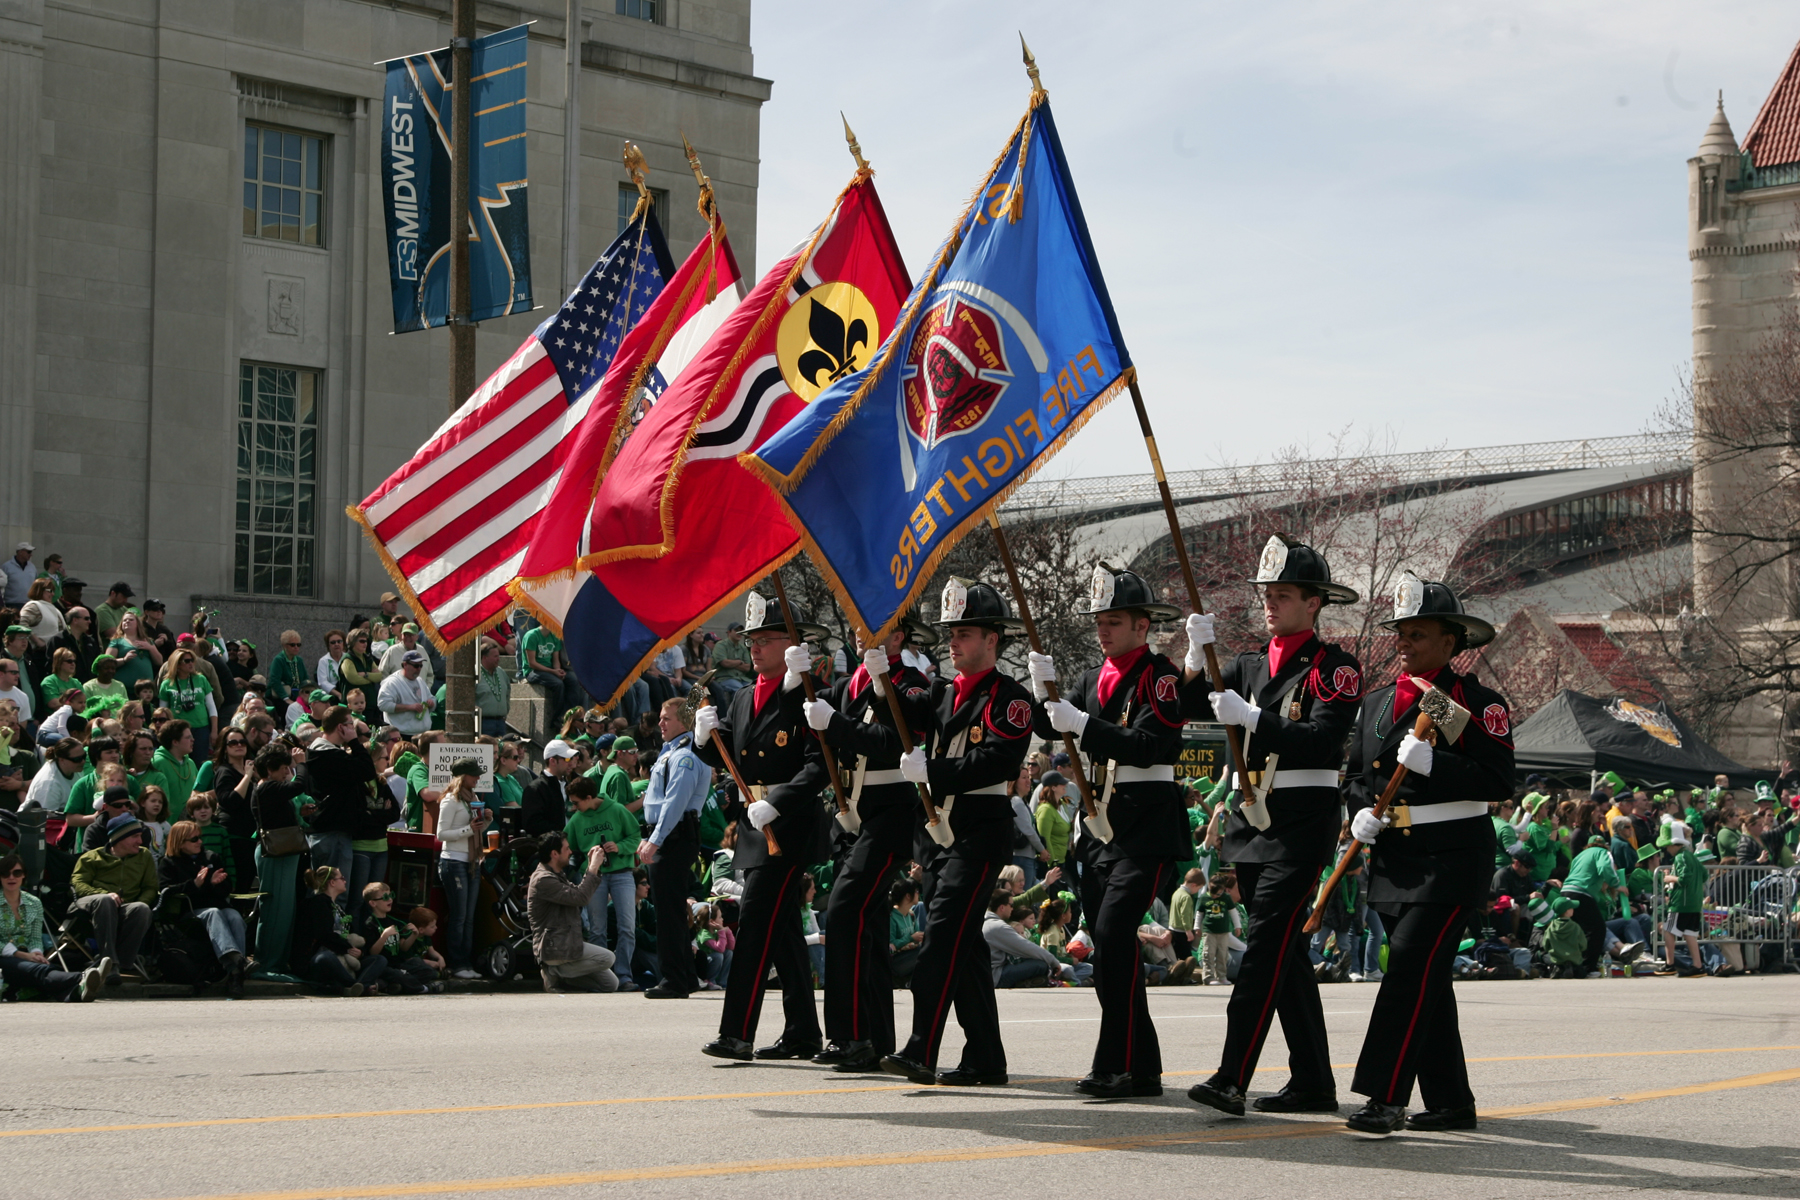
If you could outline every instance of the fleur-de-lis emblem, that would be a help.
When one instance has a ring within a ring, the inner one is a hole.
[[[847,325],[840,314],[813,298],[809,302],[808,331],[815,348],[807,350],[799,357],[797,368],[802,377],[822,389],[855,369],[857,351],[870,344],[869,329],[861,318],[853,319]]]

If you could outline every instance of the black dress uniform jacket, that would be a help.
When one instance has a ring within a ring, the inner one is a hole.
[[[1091,716],[1076,746],[1091,762],[1141,768],[1176,764],[1180,754],[1183,728],[1180,671],[1167,657],[1147,651],[1122,675],[1105,704],[1099,701],[1098,684],[1103,667],[1085,671],[1064,699]],[[1099,863],[1125,857],[1146,860],[1178,861],[1191,855],[1193,842],[1178,783],[1140,781],[1114,784],[1107,815],[1115,837],[1096,853]],[[1061,741],[1041,703],[1034,708],[1036,733],[1050,742]],[[1093,780],[1096,804],[1103,797],[1103,782]]]
[[[1222,666],[1223,686],[1254,702],[1262,713],[1245,746],[1247,770],[1263,771],[1270,753],[1278,754],[1277,771],[1304,769],[1338,770],[1344,762],[1345,738],[1355,721],[1362,689],[1361,668],[1353,655],[1314,636],[1283,659],[1279,672],[1271,678],[1267,643],[1260,650],[1241,653]],[[1260,831],[1235,809],[1224,830],[1222,859],[1230,862],[1323,861],[1330,857],[1341,828],[1341,798],[1335,787],[1285,788],[1271,792],[1267,800],[1271,825]],[[1213,689],[1203,671],[1183,690],[1183,716],[1189,720],[1216,721],[1208,696]],[[1281,702],[1296,686],[1297,716]]]
[[[857,759],[867,757],[866,771],[897,770],[902,750],[888,700],[869,682],[856,697],[851,695],[854,672],[835,682],[828,699],[836,713],[823,733],[838,757],[846,791],[853,789]],[[903,782],[887,784],[865,784],[857,803],[857,814],[868,837],[907,852],[917,829],[923,827],[924,811],[914,784]],[[896,689],[914,745],[928,745],[939,720],[930,682],[918,669],[892,660],[885,685]],[[864,720],[872,712],[873,720]]]
[[[737,689],[707,745],[694,747],[698,756],[711,767],[723,767],[717,739],[725,739],[745,785],[768,785],[764,798],[779,814],[771,824],[783,859],[808,865],[821,861],[829,854],[828,822],[819,796],[828,781],[818,740],[803,718],[804,689],[780,690],[757,712],[753,684]],[[747,870],[764,865],[770,858],[765,835],[754,828],[744,814],[755,797],[735,795],[725,808],[727,818],[739,821],[733,869]]]
[[[963,703],[958,706],[954,687],[945,688],[939,701],[935,728],[928,752],[928,779],[934,801],[940,808],[947,798],[956,797],[949,818],[955,841],[949,852],[965,858],[1005,863],[1012,857],[1014,823],[1010,797],[1002,794],[965,795],[970,790],[1014,781],[1027,754],[1032,726],[1032,694],[1016,680],[995,669],[973,685]],[[947,757],[950,744],[966,731],[962,753]]]
[[[1369,897],[1372,904],[1429,903],[1480,907],[1486,904],[1496,845],[1491,817],[1485,813],[1466,818],[1382,831],[1372,849]],[[1472,714],[1456,743],[1435,745],[1430,776],[1407,773],[1394,802],[1420,808],[1451,801],[1496,802],[1511,795],[1514,755],[1508,707],[1504,698],[1469,675],[1459,675],[1446,667],[1434,683]],[[1394,772],[1396,751],[1419,715],[1416,701],[1395,721],[1393,715],[1395,684],[1371,692],[1364,700],[1352,745],[1343,795],[1350,814],[1373,806]]]

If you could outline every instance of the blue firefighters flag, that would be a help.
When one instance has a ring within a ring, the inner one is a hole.
[[[382,127],[382,189],[396,334],[443,325],[448,319],[450,256],[450,204],[452,123],[451,50],[446,48],[388,61]],[[527,94],[526,59],[528,26],[521,25],[473,40],[469,191],[471,319],[477,321],[531,310],[526,135]]]
[[[901,319],[866,367],[831,386],[777,435],[741,460],[773,487],[858,631],[871,641],[885,637],[929,581],[941,557],[1046,462],[1077,429],[1130,381],[1130,363],[1047,103],[1041,98],[1024,119],[931,268],[910,295]]]

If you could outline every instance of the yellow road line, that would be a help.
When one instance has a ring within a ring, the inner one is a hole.
[[[707,1101],[777,1099],[821,1095],[839,1095],[918,1090],[922,1085],[908,1083],[851,1087],[612,1098],[548,1102],[279,1115],[14,1130],[0,1130],[0,1139],[24,1137],[214,1127],[428,1115],[447,1115]],[[1800,1050],[1800,1045],[1786,1045],[1471,1058],[1469,1063],[1741,1053]],[[1071,1082],[1075,1077],[1030,1078],[1033,1084]],[[1163,1072],[1172,1076],[1210,1075],[1210,1071]],[[1335,1063],[1334,1069],[1352,1069],[1355,1063]],[[1005,1095],[990,1089],[983,1094]],[[1279,1073],[1274,1067],[1264,1073]]]
[[[615,1183],[906,1165],[995,1161],[1187,1145],[1321,1137],[1346,1134],[1345,1127],[1334,1121],[1310,1121],[1263,1129],[1238,1126],[1168,1134],[949,1150],[691,1164],[606,1171],[229,1194],[185,1198],[189,1200],[367,1200],[378,1197],[435,1195],[470,1192],[506,1192]],[[1505,1119],[1608,1107],[1800,1080],[1800,1069],[1766,1073],[1614,1097],[1595,1097],[1494,1110],[1483,1114],[1486,1119]]]

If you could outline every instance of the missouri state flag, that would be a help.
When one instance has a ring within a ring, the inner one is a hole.
[[[798,537],[766,486],[747,472],[737,457],[758,447],[807,408],[826,388],[866,364],[895,320],[909,286],[907,272],[870,176],[865,169],[838,196],[825,220],[766,274],[704,345],[625,441],[598,486],[587,530],[589,572],[569,604],[564,624],[565,646],[584,689],[609,706],[652,658],[799,551]]]
[[[858,631],[872,642],[886,637],[929,580],[941,556],[1049,459],[1079,427],[1130,382],[1131,366],[1047,103],[1040,93],[868,366],[839,380],[772,438],[744,455],[745,467],[772,485]]]

